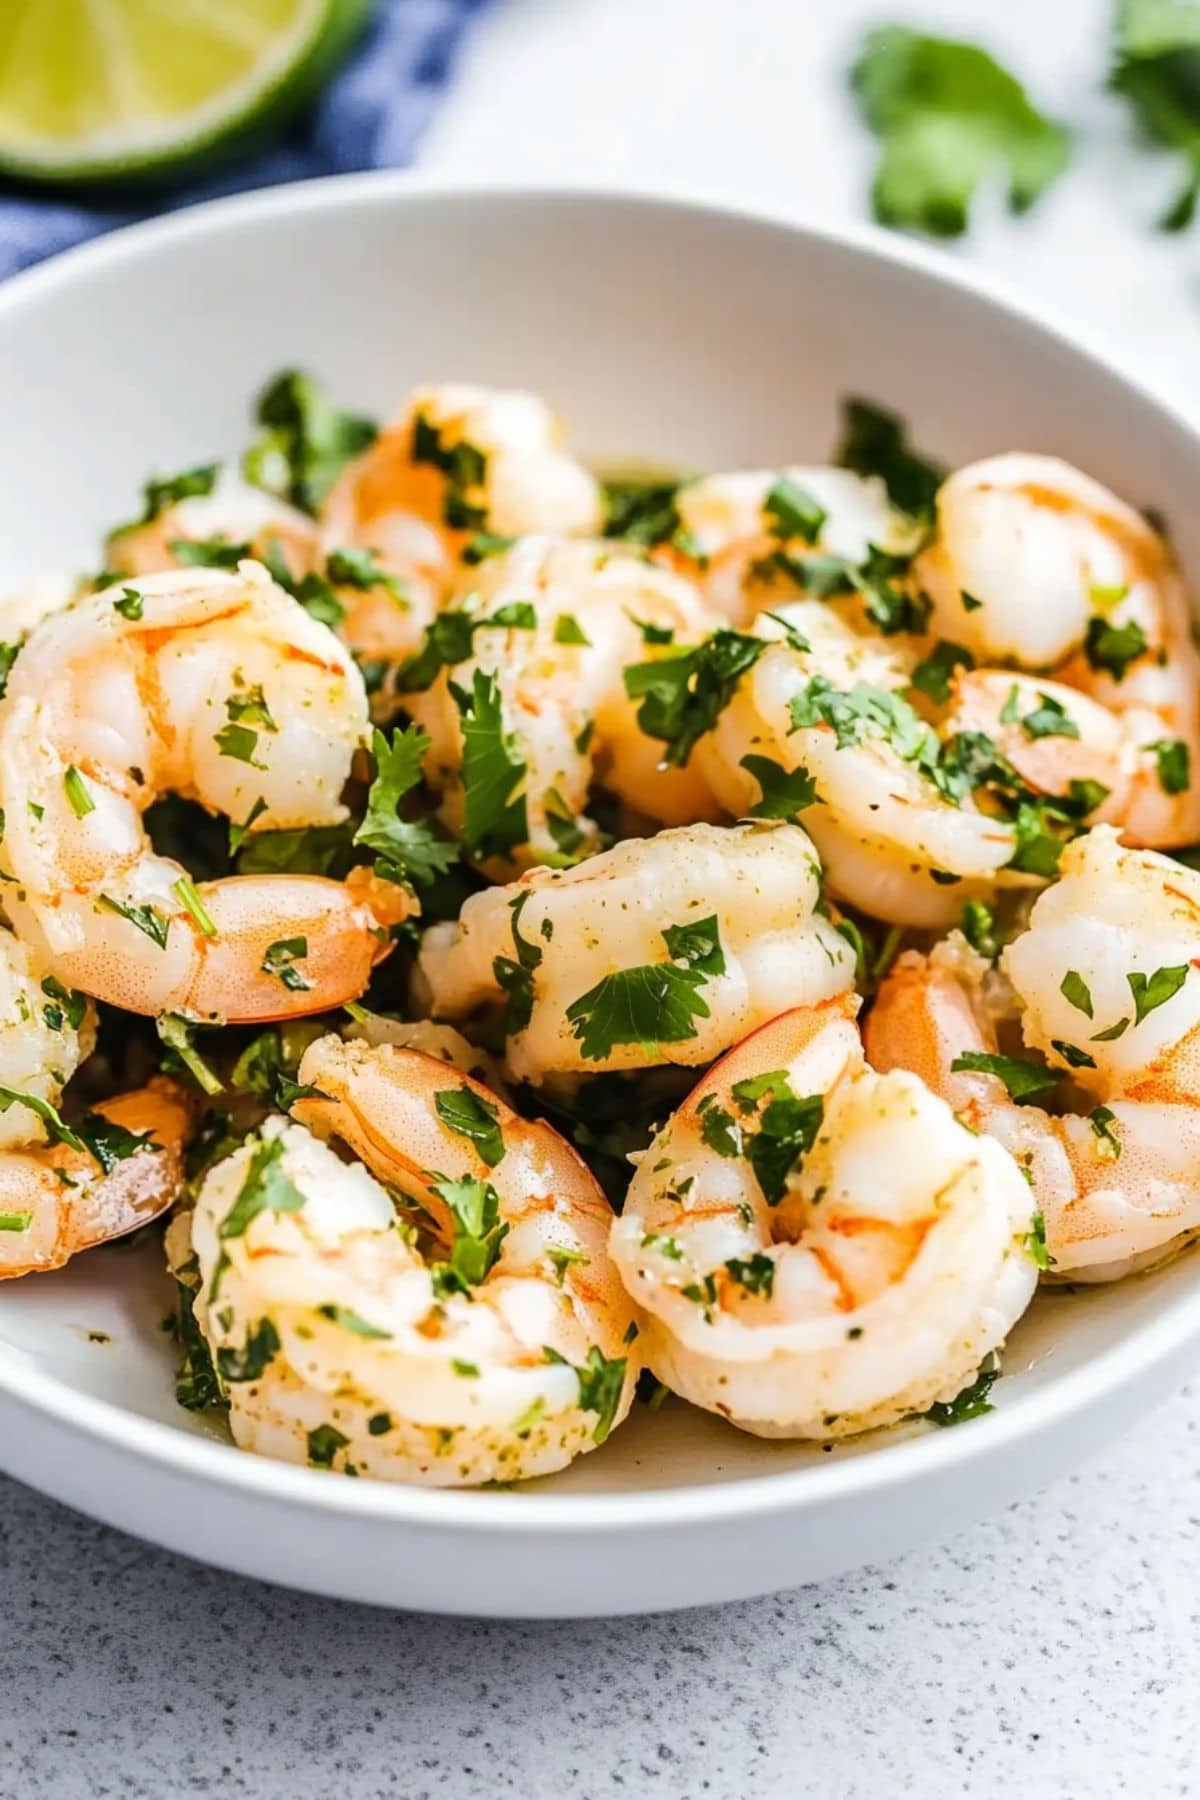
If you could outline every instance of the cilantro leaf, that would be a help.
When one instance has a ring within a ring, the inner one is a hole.
[[[347,461],[374,442],[378,429],[371,420],[340,410],[329,400],[313,378],[295,369],[279,374],[260,394],[256,408],[257,422],[265,428],[264,435],[243,457],[243,473],[248,481],[275,493],[304,510],[315,513]]]
[[[1109,85],[1127,100],[1141,129],[1150,139],[1182,155],[1181,187],[1159,222],[1160,230],[1183,230],[1194,217],[1200,186],[1200,7],[1188,0],[1123,0],[1117,9],[1115,61]]]
[[[941,1427],[948,1427],[980,1416],[995,1409],[987,1397],[1000,1372],[998,1368],[979,1371],[975,1379],[950,1402],[936,1402],[924,1415],[932,1422]]]
[[[474,672],[472,693],[468,696],[461,688],[454,691],[460,707],[463,744],[462,777],[465,805],[462,836],[470,855],[483,859],[505,854],[528,839],[527,809],[523,789],[527,765],[516,746],[514,736],[505,729],[498,679],[493,675],[477,668]]]
[[[647,735],[666,742],[663,762],[669,766],[684,767],[697,740],[711,729],[723,708],[727,705],[742,675],[750,669],[768,646],[766,641],[722,626],[699,645],[653,660],[626,666],[623,680],[629,697],[642,700],[637,715],[638,726]]]
[[[779,475],[763,501],[762,511],[771,535],[782,541],[798,537],[808,544],[815,544],[828,517],[826,509],[804,488],[790,476]]]
[[[337,1453],[349,1444],[349,1438],[330,1423],[323,1423],[307,1432],[307,1451],[309,1464],[315,1468],[332,1469]]]
[[[942,640],[937,643],[929,655],[917,663],[912,672],[911,685],[939,704],[946,704],[950,698],[951,684],[956,671],[960,667],[969,670],[975,666],[973,654],[964,647],[953,642]]]
[[[1074,970],[1068,970],[1060,983],[1060,991],[1069,1004],[1081,1012],[1089,1019],[1093,1018],[1093,1002],[1089,987],[1080,974]]]
[[[916,518],[932,517],[937,492],[947,472],[942,465],[916,452],[909,446],[903,417],[858,396],[845,399],[842,410],[842,438],[833,458],[838,465],[865,476],[878,476],[883,481],[893,505]]]
[[[1190,963],[1181,965],[1161,967],[1148,976],[1141,972],[1129,972],[1126,977],[1135,1004],[1135,1024],[1139,1024],[1153,1011],[1171,999],[1184,984],[1190,971]]]
[[[246,541],[231,541],[221,533],[206,539],[177,538],[170,540],[169,547],[177,562],[184,567],[206,567],[234,570],[242,560],[252,555],[252,545]],[[139,611],[129,616],[136,618],[141,616],[141,597],[136,595]],[[117,610],[124,611],[120,601],[115,603]]]
[[[275,1325],[266,1317],[248,1331],[241,1350],[224,1345],[217,1350],[217,1368],[222,1380],[227,1383],[259,1380],[282,1346]]]
[[[735,1258],[727,1259],[724,1266],[730,1277],[748,1293],[769,1300],[773,1293],[776,1265],[774,1259],[760,1250],[747,1259]]]
[[[1024,212],[1065,169],[1069,159],[1069,133],[1037,110],[1016,78],[982,49],[968,43],[926,35],[901,27],[887,27],[869,32],[850,78],[867,122],[881,140],[881,156],[872,187],[873,212],[880,223],[951,238],[966,231],[971,202],[982,181],[995,170],[1004,170],[1011,210]]]
[[[283,1143],[280,1137],[267,1140],[260,1140],[251,1157],[237,1198],[220,1225],[219,1235],[224,1240],[240,1237],[262,1212],[291,1213],[302,1210],[307,1199],[282,1168]]]
[[[566,1015],[585,1060],[603,1061],[618,1044],[641,1044],[651,1051],[666,1043],[683,1041],[696,1035],[695,1019],[710,1017],[709,1009],[698,991],[710,977],[722,974],[726,968],[715,915],[689,925],[669,927],[662,933],[673,962],[622,969],[606,976],[567,1007]]]
[[[675,503],[680,484],[676,481],[644,481],[628,480],[602,483],[605,513],[604,536],[612,538],[622,538],[648,548],[671,539],[681,524]]]
[[[1188,745],[1181,739],[1163,739],[1143,747],[1155,756],[1158,781],[1165,794],[1173,796],[1189,790],[1190,785],[1190,754]]]
[[[954,1059],[951,1065],[952,1072],[981,1072],[994,1075],[1002,1081],[1012,1099],[1018,1104],[1022,1104],[1055,1085],[1061,1077],[1061,1072],[1050,1069],[1042,1057],[1033,1057],[1025,1059],[987,1052],[966,1052]]]
[[[428,821],[408,821],[399,816],[400,803],[421,781],[422,760],[431,740],[416,724],[394,731],[390,740],[381,729],[374,730],[372,748],[377,770],[368,792],[365,816],[354,833],[352,841],[376,852],[376,872],[387,879],[407,886],[426,885],[449,869],[457,858],[454,844],[438,839]]]
[[[498,1107],[482,1095],[465,1086],[435,1093],[435,1107],[439,1117],[448,1129],[470,1140],[476,1147],[482,1160],[490,1167],[496,1166],[505,1156],[505,1148]]]
[[[1130,664],[1147,651],[1148,643],[1145,633],[1140,624],[1133,620],[1117,626],[1100,615],[1093,615],[1088,622],[1083,650],[1089,664],[1094,670],[1106,672],[1118,683],[1123,680]]]
[[[597,1420],[592,1436],[596,1444],[602,1444],[609,1434],[623,1390],[627,1368],[627,1358],[606,1359],[597,1345],[591,1345],[585,1363],[576,1367],[579,1384],[579,1405],[581,1410],[595,1413]]]
[[[821,801],[814,778],[802,763],[790,772],[767,757],[751,754],[742,758],[740,764],[757,782],[760,788],[760,800],[749,809],[748,817],[755,818],[794,820],[806,808]]]
[[[435,1291],[441,1298],[453,1293],[469,1295],[471,1288],[481,1283],[496,1262],[510,1226],[500,1220],[498,1194],[490,1183],[473,1176],[459,1180],[441,1179],[433,1183],[433,1189],[449,1211],[454,1227],[454,1237],[449,1260],[430,1265]]]
[[[508,996],[504,1028],[506,1035],[514,1035],[526,1028],[530,1022],[535,994],[533,977],[543,958],[542,948],[523,936],[520,929],[520,915],[531,896],[527,890],[510,903],[511,917],[510,928],[516,953],[515,959],[499,954],[493,961],[493,975],[498,985]]]
[[[317,1305],[315,1311],[322,1317],[357,1336],[367,1340],[389,1340],[393,1334],[373,1324],[352,1308],[332,1303]]]

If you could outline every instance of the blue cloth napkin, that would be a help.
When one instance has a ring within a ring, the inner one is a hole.
[[[457,49],[468,21],[489,0],[382,0],[362,42],[309,115],[282,144],[252,162],[229,169],[222,176],[161,197],[144,211],[171,209],[233,192],[316,176],[369,168],[399,166],[409,163],[437,99],[450,78]],[[93,208],[6,192],[0,184],[0,278],[89,237],[143,216],[140,211]]]

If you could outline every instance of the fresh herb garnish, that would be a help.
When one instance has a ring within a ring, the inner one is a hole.
[[[1190,963],[1181,965],[1161,967],[1148,976],[1141,972],[1129,972],[1126,977],[1134,1001],[1135,1011],[1135,1024],[1139,1024],[1152,1012],[1172,998],[1184,984],[1190,971]]]
[[[742,758],[740,764],[756,781],[760,788],[760,800],[747,812],[750,818],[794,820],[806,808],[821,801],[814,778],[802,764],[789,771],[769,758],[752,754]]]
[[[932,1422],[941,1427],[952,1426],[980,1416],[994,1409],[988,1396],[1000,1373],[999,1368],[981,1370],[972,1383],[961,1391],[951,1402],[936,1402],[925,1415]]]
[[[495,1167],[505,1156],[505,1148],[498,1107],[484,1096],[465,1086],[435,1093],[435,1107],[439,1117],[448,1129],[468,1139],[475,1145],[482,1160],[490,1167]]]
[[[247,480],[280,496],[304,510],[315,513],[348,460],[373,443],[378,429],[372,421],[336,408],[309,375],[291,369],[278,375],[257,397],[256,416],[266,433],[243,457],[243,472]]]
[[[646,662],[626,666],[623,679],[628,696],[641,701],[636,718],[642,732],[667,744],[662,761],[669,766],[685,766],[695,744],[712,726],[731,698],[739,680],[768,647],[766,640],[721,627],[701,644]]]
[[[416,724],[394,731],[390,740],[382,730],[375,729],[372,746],[377,770],[368,792],[366,812],[352,840],[376,852],[375,872],[384,878],[411,887],[427,885],[450,868],[456,859],[455,845],[437,837],[427,820],[411,821],[400,818],[400,803],[421,781],[422,760],[431,740]]]
[[[710,1017],[709,1009],[699,992],[710,977],[725,972],[716,915],[686,926],[668,927],[662,934],[672,961],[620,970],[606,976],[567,1007],[566,1016],[585,1060],[603,1061],[617,1044],[641,1044],[652,1052],[665,1043],[679,1042],[696,1036],[695,1019]]]
[[[869,32],[850,77],[867,122],[881,141],[881,156],[872,187],[872,206],[879,223],[952,238],[967,229],[971,203],[983,180],[996,169],[1005,172],[1010,209],[1023,213],[1066,168],[1071,147],[1067,131],[1036,110],[1019,81],[986,52],[972,44],[927,35],[902,27],[886,27]]]
[[[1051,1070],[1042,1057],[1016,1058],[997,1053],[979,1052],[965,1052],[954,1059],[951,1065],[951,1072],[967,1071],[993,1074],[1002,1081],[1012,1099],[1018,1104],[1024,1103],[1055,1085],[1061,1077],[1059,1071]]]
[[[1099,615],[1093,615],[1088,622],[1084,644],[1084,652],[1091,669],[1108,673],[1117,683],[1123,680],[1130,664],[1147,651],[1148,643],[1144,630],[1134,619],[1118,626]]]
[[[527,766],[512,734],[505,729],[499,685],[496,676],[476,668],[470,695],[460,688],[454,690],[461,711],[462,753],[462,775],[465,809],[461,835],[470,855],[481,859],[505,855],[528,838],[527,808],[523,789]]]
[[[490,1182],[471,1177],[458,1180],[441,1179],[432,1183],[432,1190],[445,1204],[454,1225],[454,1236],[449,1259],[430,1265],[435,1292],[442,1298],[454,1293],[469,1295],[472,1288],[481,1283],[496,1263],[510,1226],[500,1219],[499,1197]]]
[[[242,1236],[253,1221],[263,1212],[292,1213],[302,1210],[307,1199],[295,1185],[282,1166],[284,1147],[280,1136],[259,1141],[249,1161],[237,1198],[218,1229],[222,1241]]]

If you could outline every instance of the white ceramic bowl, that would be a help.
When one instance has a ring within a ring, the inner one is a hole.
[[[1132,499],[1164,508],[1186,561],[1200,571],[1200,443],[1194,430],[1067,335],[985,292],[956,266],[872,233],[843,237],[707,206],[613,195],[445,190],[407,177],[373,176],[272,191],[120,233],[0,289],[0,586],[70,557],[93,561],[99,530],[132,511],[142,479],[235,449],[246,439],[248,397],[283,364],[313,368],[344,401],[386,412],[417,379],[467,378],[543,391],[587,454],[713,467],[822,458],[833,441],[839,397],[863,393],[909,413],[918,442],[952,461],[1017,447],[1064,454]],[[919,1425],[832,1451],[759,1441],[672,1401],[656,1415],[641,1408],[601,1451],[528,1491],[443,1493],[342,1479],[241,1455],[173,1403],[173,1350],[160,1327],[169,1299],[154,1249],[110,1248],[58,1274],[0,1286],[0,1466],[116,1526],[237,1571],[354,1599],[447,1612],[555,1616],[652,1610],[757,1594],[886,1557],[1041,1486],[1147,1408],[1185,1374],[1200,1336],[1195,1259],[1111,1289],[1041,1298],[1013,1336],[991,1415],[948,1431]]]

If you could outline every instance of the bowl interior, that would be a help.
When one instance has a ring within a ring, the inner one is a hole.
[[[282,366],[316,371],[343,402],[386,416],[416,381],[458,378],[538,389],[564,415],[573,444],[595,460],[646,459],[702,468],[825,458],[834,442],[840,398],[860,393],[906,412],[918,444],[952,462],[1013,447],[1057,453],[1075,461],[1136,503],[1153,503],[1167,514],[1185,562],[1200,570],[1200,519],[1194,506],[1200,447],[1184,424],[1064,339],[909,257],[707,209],[606,197],[441,193],[393,179],[321,184],[202,213],[112,241],[9,286],[0,296],[0,385],[7,411],[0,447],[0,592],[47,567],[96,565],[102,529],[136,511],[143,480],[239,448],[248,438],[251,397]],[[173,1403],[173,1348],[161,1325],[171,1300],[154,1245],[98,1251],[56,1276],[0,1285],[0,1375],[16,1386],[27,1368],[191,1434],[212,1431]],[[642,1408],[605,1448],[546,1485],[560,1492],[609,1492],[727,1482],[826,1460],[820,1448],[763,1443],[672,1401],[655,1415]],[[1191,1257],[1117,1288],[1041,1296],[1013,1336],[996,1400],[1006,1410],[1064,1380],[1103,1350],[1194,1304]],[[832,1452],[840,1460],[876,1447],[864,1441]]]

